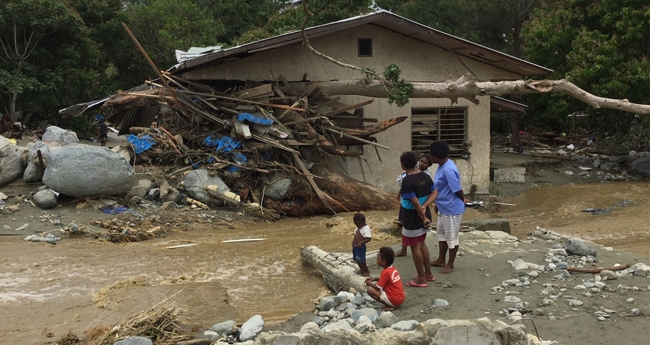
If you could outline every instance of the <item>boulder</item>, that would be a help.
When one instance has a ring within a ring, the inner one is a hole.
[[[610,162],[618,163],[618,164],[627,162],[629,158],[629,155],[621,155],[619,156],[610,156],[609,159]]]
[[[578,239],[569,239],[565,244],[564,248],[567,254],[572,255],[584,256],[589,255],[596,257],[597,255],[596,251],[590,246]]]
[[[222,194],[227,191],[231,191],[230,189],[221,178],[216,175],[212,176],[208,170],[202,169],[190,171],[184,181],[184,185],[185,189],[190,196],[191,197],[204,203],[209,204],[214,203],[208,192],[207,187],[215,184],[218,188],[218,193]],[[169,201],[169,196],[164,200]]]
[[[5,185],[17,178],[23,173],[22,154],[20,150],[7,139],[1,136],[0,137],[0,186]]]
[[[221,335],[230,335],[234,333],[234,331],[233,327],[236,326],[236,322],[233,320],[229,320],[219,323],[218,323],[212,326],[209,330],[217,333]]]
[[[286,196],[289,188],[292,182],[290,178],[282,178],[272,182],[271,184],[267,185],[264,191],[264,196],[276,201],[282,201]]]
[[[629,270],[629,271],[633,272],[633,275],[638,276],[650,277],[650,266],[647,265],[643,263],[636,263],[636,264],[632,266]]]
[[[154,183],[150,180],[146,179],[139,179],[133,187],[133,188],[130,189],[126,195],[126,199],[129,200],[135,196],[137,196],[141,198],[143,198],[148,195],[149,190],[152,188],[153,184]]]
[[[100,195],[116,195],[126,193],[132,188],[135,177],[134,169],[118,154],[105,147],[77,144],[66,146],[51,152],[47,160],[43,181],[49,188],[62,194],[77,197]]]
[[[45,170],[45,166],[41,166],[39,161],[37,152],[40,150],[44,165],[50,153],[50,149],[46,143],[41,141],[37,141],[29,150],[27,166],[23,175],[23,182],[37,182],[41,181]]]
[[[333,308],[334,308],[344,301],[343,297],[336,295],[338,296],[325,296],[321,298],[317,308],[322,311],[327,311]]]
[[[144,337],[136,336],[130,336],[126,338],[113,343],[113,345],[153,345],[153,342],[149,339]]]
[[[56,126],[49,126],[46,130],[42,137],[42,141],[47,142],[56,142],[68,144],[73,144],[80,143],[75,133],[71,131],[66,130]]]
[[[35,204],[39,207],[43,209],[47,209],[55,207],[57,204],[57,195],[53,191],[48,189],[49,190],[43,190],[36,193],[33,197]]]
[[[649,155],[644,157],[636,160],[632,163],[632,170],[646,177],[650,177],[650,159]]]
[[[265,323],[264,322],[261,315],[255,315],[244,323],[240,328],[239,341],[244,342],[249,340],[253,340],[261,333]]]
[[[367,317],[365,316],[361,316],[357,322],[354,329],[361,333],[365,333],[365,332],[373,329],[373,324],[371,320]]]

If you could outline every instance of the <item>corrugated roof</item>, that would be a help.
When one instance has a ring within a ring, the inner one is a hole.
[[[379,11],[305,29],[306,34],[310,39],[367,24],[373,24],[394,32],[446,50],[450,50],[455,54],[525,76],[544,74],[553,70],[449,34],[448,34],[384,10]],[[170,70],[173,74],[199,68],[206,66],[226,57],[239,57],[265,50],[274,49],[301,42],[302,38],[299,30],[208,54],[184,61],[177,67]]]

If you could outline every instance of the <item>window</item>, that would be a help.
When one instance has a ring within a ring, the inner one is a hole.
[[[466,116],[467,118],[467,108],[455,107],[451,108],[412,108],[411,122],[412,142],[412,151],[419,153],[428,153],[430,144],[435,141],[444,141],[448,143],[450,147],[450,155],[458,157],[463,153],[464,143],[467,137]]]
[[[361,57],[372,57],[373,55],[373,50],[372,39],[368,38],[359,38],[358,41],[358,56]]]

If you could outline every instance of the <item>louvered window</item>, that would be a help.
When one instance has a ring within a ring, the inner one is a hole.
[[[412,108],[411,122],[412,140],[412,151],[419,153],[428,153],[430,144],[435,141],[445,141],[450,145],[451,156],[460,156],[463,149],[463,143],[467,138],[467,108],[457,107],[451,108]]]

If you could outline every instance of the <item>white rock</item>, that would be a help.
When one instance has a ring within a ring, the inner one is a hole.
[[[406,321],[401,321],[396,323],[391,326],[392,329],[405,332],[412,331],[416,329],[419,323],[418,321],[412,320],[408,320]]]
[[[569,305],[572,306],[582,306],[583,304],[584,303],[580,301],[575,299],[572,299],[568,301]]]
[[[249,340],[253,340],[261,333],[263,328],[265,324],[261,315],[255,315],[244,323],[240,329],[240,333],[239,338],[240,342],[248,341]]]
[[[637,263],[630,268],[630,269],[636,277],[637,276],[650,277],[650,266],[647,265],[643,263]]]

